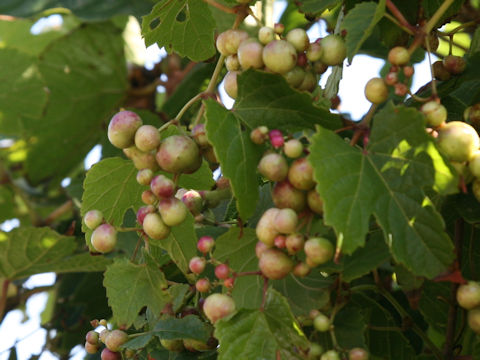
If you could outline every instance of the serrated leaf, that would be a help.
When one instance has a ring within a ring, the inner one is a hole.
[[[165,47],[168,52],[174,51],[183,56],[186,56],[195,61],[199,61],[207,59],[215,54],[214,38],[215,22],[206,3],[202,1],[192,0],[164,0],[157,3],[150,14],[143,17],[142,26],[142,32],[147,46],[157,43],[159,47]]]
[[[307,13],[320,14],[324,12],[325,10],[333,8],[333,7],[342,3],[342,1],[338,0],[302,0],[300,3],[299,7],[302,12]]]
[[[421,114],[414,109],[387,104],[375,117],[367,154],[349,145],[336,135],[327,130],[319,128],[312,140],[309,159],[314,168],[314,177],[318,183],[317,189],[324,200],[324,220],[327,225],[333,226],[337,234],[342,240],[342,251],[350,255],[358,246],[363,246],[368,229],[370,217],[373,214],[384,231],[384,235],[393,257],[416,274],[431,278],[446,270],[453,260],[453,245],[444,230],[443,220],[424,193],[423,188],[433,187],[440,191],[448,192],[456,183],[455,176],[449,172],[447,165],[424,130],[424,120]]]
[[[138,265],[130,262],[126,259],[116,259],[114,263],[108,267],[104,275],[104,285],[107,292],[108,302],[112,310],[114,318],[117,324],[126,326],[128,328],[136,319],[140,310],[146,305],[155,313],[159,314],[163,308],[171,299],[166,289],[167,283],[164,275],[153,262],[147,261],[147,263]]]
[[[256,145],[250,140],[248,132],[242,129],[242,124],[235,112],[229,111],[213,100],[206,100],[206,131],[208,139],[214,149],[221,166],[222,174],[230,180],[232,191],[236,199],[237,207],[240,217],[246,220],[254,213],[258,197],[258,184],[256,172],[257,166],[262,154],[262,147]]]
[[[305,348],[307,344],[305,337],[294,328],[295,320],[289,310],[286,300],[274,290],[270,289],[267,294],[267,298],[264,311],[254,310],[241,310],[237,314],[227,321],[221,320],[216,323],[215,335],[219,340],[219,360],[234,359],[242,360],[253,359],[277,360],[279,354],[282,359],[300,359],[297,348]]]
[[[235,114],[250,131],[259,126],[266,126],[271,129],[278,129],[291,133],[309,128],[313,129],[317,124],[330,129],[335,129],[341,126],[340,117],[325,109],[314,106],[311,98],[307,93],[298,91],[291,88],[282,76],[259,71],[247,70],[238,76],[238,95],[233,110]]]
[[[211,328],[197,316],[193,315],[190,315],[183,318],[169,318],[158,321],[153,330],[154,334],[161,339],[166,339],[170,340],[179,339],[193,339],[206,342],[210,336]]]
[[[29,17],[45,10],[58,7],[61,8],[66,8],[70,10],[77,16],[81,18],[92,20],[108,19],[117,15],[134,15],[138,17],[143,15],[151,9],[152,4],[152,0],[137,0],[133,1],[127,0],[105,1],[89,0],[50,0],[36,1],[11,0],[0,3],[0,13],[21,17]]]
[[[160,246],[167,251],[170,257],[178,267],[184,274],[188,274],[189,270],[188,265],[191,258],[197,255],[197,248],[196,250],[197,239],[194,227],[194,220],[192,215],[188,213],[186,218],[180,225],[172,227],[169,236],[165,239],[158,241],[154,241],[154,243]]]
[[[172,309],[174,313],[178,313],[184,305],[186,300],[185,298],[186,296],[189,292],[190,288],[189,284],[179,283],[180,284],[175,284],[170,286],[168,290],[171,296],[172,300]]]
[[[87,173],[84,183],[84,192],[82,198],[82,205],[81,212],[82,216],[90,210],[94,209],[101,210],[106,220],[113,225],[120,226],[128,209],[137,208],[143,205],[141,198],[142,188],[136,180],[136,175],[138,171],[134,166],[133,162],[119,158],[107,158],[94,165]],[[86,225],[82,223],[82,230],[87,231]]]
[[[382,18],[385,12],[385,0],[380,0],[378,3],[374,2],[363,2],[357,5],[351,10],[348,13],[345,17],[342,23],[342,27],[347,33],[345,40],[346,42],[348,62],[351,62],[354,55],[357,54],[363,43],[372,33],[374,27]]]
[[[133,338],[122,345],[122,349],[126,349],[137,350],[145,348],[152,339],[153,339],[154,335],[151,333],[146,333],[146,334],[136,337]]]
[[[0,232],[0,276],[12,280],[23,278],[35,274],[49,272],[63,273],[72,272],[80,272],[103,271],[110,261],[102,257],[93,257],[86,253],[77,255],[73,253],[77,247],[74,237],[63,236],[48,228],[38,228],[22,227],[13,230],[9,233]]]

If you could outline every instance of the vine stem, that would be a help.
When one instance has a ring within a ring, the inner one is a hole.
[[[426,44],[428,58],[432,81],[432,95],[435,99],[437,97],[437,93],[436,80],[434,75],[434,71],[433,66],[431,59],[431,53],[430,44],[428,38],[425,38],[425,46]]]
[[[10,280],[6,279],[3,282],[0,297],[0,323],[2,319],[3,319],[6,307],[7,297],[8,293],[8,289],[10,282]]]
[[[413,32],[415,32],[415,28],[408,22],[401,12],[391,0],[386,0],[386,5],[387,7],[402,26],[408,29]]]
[[[385,13],[384,16],[391,21],[396,25],[402,29],[409,34],[413,36],[415,35],[414,31],[413,31],[408,27],[400,23],[396,18],[391,15],[387,13]]]
[[[216,0],[202,0],[206,3],[217,8],[225,13],[234,14],[236,13],[235,9],[231,8],[228,7],[215,1]]]
[[[367,290],[375,291],[382,295],[395,309],[403,319],[410,319],[411,317],[408,313],[397,301],[388,291],[375,285],[360,285],[353,287],[349,290],[352,292],[369,291]],[[411,328],[425,343],[430,349],[437,360],[445,360],[442,353],[438,347],[433,343],[425,332],[413,321],[411,323]]]
[[[455,0],[444,0],[444,1],[434,14],[425,25],[422,30],[427,34],[432,30],[441,17],[447,10],[452,4]],[[387,0],[388,3],[389,0]]]
[[[50,213],[44,221],[44,225],[49,225],[57,219],[63,215],[67,213],[73,208],[73,204],[72,200],[68,200],[63,204]]]

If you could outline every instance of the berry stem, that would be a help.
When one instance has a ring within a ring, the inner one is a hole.
[[[139,239],[138,238],[137,243],[131,257],[130,261],[134,264],[137,254],[142,242],[142,238],[140,236]]]
[[[268,278],[264,276],[264,281],[262,295],[262,301],[261,306],[259,310],[262,312],[263,312],[265,307],[266,299],[268,288]]]
[[[72,210],[73,206],[73,204],[72,200],[68,200],[63,204],[50,213],[45,219],[44,222],[45,225],[49,225],[57,219],[63,215],[67,213]]]
[[[217,8],[222,11],[226,13],[232,14],[236,14],[236,13],[235,9],[231,8],[228,7],[215,1],[216,0],[202,0],[206,3]]]
[[[427,37],[425,39],[425,43],[427,51],[428,58],[431,75],[432,81],[432,97],[434,98],[438,97],[437,93],[436,80],[434,75],[434,71],[433,66],[431,59],[431,54],[430,43]]]
[[[408,22],[401,12],[391,0],[386,0],[386,5],[387,7],[393,15],[399,22],[402,26],[408,29],[414,33],[415,32],[415,28]]]
[[[413,36],[415,35],[414,31],[413,31],[408,27],[399,22],[396,18],[391,15],[387,13],[385,13],[384,16],[391,21],[400,28],[409,34]]]
[[[140,231],[144,230],[142,228],[130,227],[116,227],[116,230],[119,232],[129,232]]]

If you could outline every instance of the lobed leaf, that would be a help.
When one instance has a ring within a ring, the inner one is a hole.
[[[153,330],[154,334],[161,339],[175,340],[176,339],[193,339],[206,342],[210,336],[211,328],[197,316],[193,315],[190,315],[180,319],[176,318],[169,318],[158,321]]]

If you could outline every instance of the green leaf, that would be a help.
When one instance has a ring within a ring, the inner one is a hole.
[[[234,107],[234,113],[250,131],[259,126],[266,126],[271,129],[278,129],[288,132],[302,131],[306,128],[314,129],[315,125],[320,125],[326,128],[335,129],[341,126],[340,116],[331,113],[326,109],[313,106],[311,97],[306,92],[300,92],[291,88],[282,76],[251,70],[242,72],[238,79],[238,95]]]
[[[480,28],[477,28],[474,33],[471,44],[470,49],[470,56],[473,54],[477,52],[480,52]]]
[[[7,233],[0,231],[0,276],[12,280],[23,278],[35,274],[49,272],[63,273],[72,272],[82,272],[103,271],[110,261],[100,256],[92,257],[87,253],[83,253],[78,255],[74,254],[77,246],[74,238],[60,235],[56,232],[48,228],[38,228],[22,227],[13,230]]]
[[[297,348],[306,348],[307,342],[303,334],[298,332],[294,318],[290,311],[286,300],[274,290],[270,289],[267,294],[267,298],[264,311],[254,310],[242,310],[227,321],[222,319],[216,323],[215,337],[219,339],[219,360],[234,359],[242,360],[257,359],[274,360],[278,359],[277,352],[282,358],[291,359],[301,359]]]
[[[136,180],[137,169],[134,166],[132,161],[116,158],[107,158],[94,165],[87,173],[84,183],[84,192],[82,198],[81,216],[90,210],[96,209],[102,212],[107,222],[115,226],[121,226],[123,222],[124,216],[128,209],[137,208],[143,205],[141,198],[142,188]],[[82,229],[86,234],[87,243],[88,243],[92,232],[82,221]]]
[[[199,61],[207,59],[215,54],[214,38],[215,22],[206,3],[202,1],[192,0],[164,0],[158,2],[154,7],[149,15],[143,17],[142,26],[142,32],[147,46],[157,43],[159,47],[165,47],[168,52],[174,51],[183,56],[186,56],[195,61]]]
[[[105,1],[89,0],[47,0],[37,1],[10,0],[0,3],[0,13],[21,17],[29,17],[45,10],[57,7],[61,7],[69,9],[78,17],[91,20],[95,20],[108,19],[117,15],[134,15],[138,17],[148,12],[151,8],[152,4],[152,0],[137,0],[133,1],[127,0]]]
[[[348,13],[343,20],[342,27],[347,32],[346,39],[347,53],[348,61],[351,62],[353,57],[360,49],[363,43],[372,33],[374,27],[382,18],[385,12],[385,0],[380,0],[378,3],[374,2],[363,2],[357,5],[351,10]]]
[[[370,217],[373,213],[384,232],[385,239],[395,260],[403,264],[415,274],[431,278],[445,271],[453,260],[453,245],[444,230],[444,222],[431,202],[423,193],[422,188],[434,187],[439,191],[447,192],[456,186],[455,176],[451,174],[447,165],[434,146],[433,141],[425,132],[423,116],[416,109],[397,107],[389,104],[375,116],[367,154],[349,145],[339,137],[331,132],[320,128],[312,139],[311,152],[309,159],[314,168],[314,175],[317,182],[317,189],[324,200],[324,220],[327,225],[333,226],[341,243],[343,253],[351,254],[358,246],[363,246],[368,229]]]
[[[193,315],[190,315],[180,319],[176,318],[169,318],[158,321],[153,330],[154,334],[161,339],[166,339],[170,340],[179,339],[193,339],[206,342],[210,336],[211,328],[197,316]]]
[[[299,7],[301,11],[305,13],[309,13],[320,14],[324,12],[325,10],[330,9],[342,3],[340,0],[303,0],[302,2],[301,0]]]
[[[229,111],[213,100],[206,100],[206,130],[208,139],[214,149],[221,166],[222,174],[230,180],[232,190],[237,202],[237,208],[242,219],[247,219],[254,213],[258,197],[258,184],[256,172],[257,166],[262,154],[262,147],[253,144],[249,137],[249,132],[242,130],[242,124],[236,113]]]
[[[449,298],[451,291],[451,284],[447,282],[441,282],[425,281],[419,303],[419,309],[422,314],[429,325],[434,327],[443,333],[446,331],[449,311],[449,303],[442,301],[438,301],[438,299]],[[460,309],[459,316],[462,311]]]
[[[457,14],[465,0],[454,0],[452,4],[447,8],[444,14],[440,17],[438,22],[435,24],[434,28],[438,27],[445,23],[448,19]],[[422,6],[425,12],[425,15],[427,19],[431,18],[435,13],[438,9],[444,2],[443,0],[422,0]]]
[[[130,262],[126,259],[116,259],[114,263],[108,267],[104,275],[104,285],[107,291],[108,302],[112,310],[115,321],[119,326],[123,325],[128,328],[136,319],[140,310],[146,305],[155,313],[159,314],[163,308],[170,300],[169,293],[165,290],[167,287],[167,283],[163,273],[159,270],[157,266],[147,258],[147,263],[138,265]]]
[[[0,188],[0,223],[4,221],[15,217],[15,208],[14,193],[10,188],[5,185],[1,185]]]
[[[197,239],[194,227],[194,220],[192,215],[188,212],[186,219],[180,225],[172,227],[169,236],[165,239],[158,241],[154,241],[154,243],[160,246],[167,251],[170,257],[178,267],[184,274],[188,274],[190,272],[188,266],[190,259],[198,254],[196,249]]]
[[[406,337],[403,334],[399,325],[395,320],[390,312],[386,309],[373,297],[366,294],[357,294],[352,298],[352,302],[358,304],[364,314],[369,325],[368,334],[366,337],[367,346],[372,356],[376,356],[380,359],[390,359],[394,360],[413,359],[414,352]],[[398,328],[398,332],[392,329]],[[385,330],[388,328],[393,330]]]
[[[365,348],[365,338],[364,333],[367,327],[365,320],[361,312],[361,308],[355,306],[347,305],[338,312],[335,317],[334,324],[335,335],[339,345],[343,348],[350,349],[350,348],[359,347]]]
[[[121,346],[124,349],[128,349],[137,350],[142,349],[147,346],[149,342],[153,339],[154,335],[151,333],[147,333],[141,336],[135,337],[125,343]]]
[[[198,170],[191,174],[181,174],[178,181],[178,186],[186,189],[203,190],[210,190],[215,183],[212,172],[207,162],[203,161],[201,166]],[[167,176],[167,172],[163,174]],[[169,177],[173,174],[169,174],[168,173]]]

